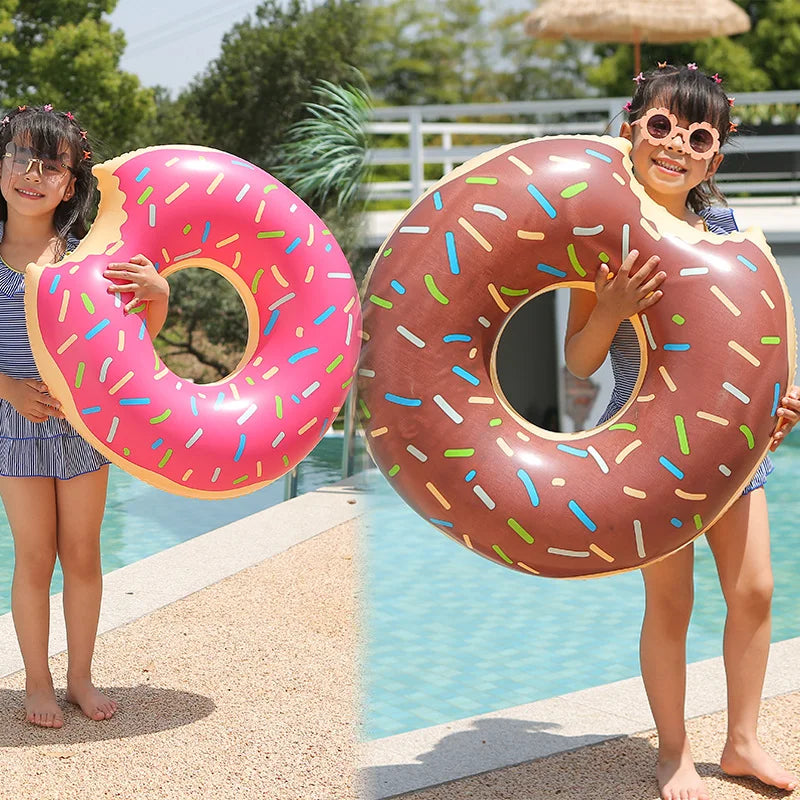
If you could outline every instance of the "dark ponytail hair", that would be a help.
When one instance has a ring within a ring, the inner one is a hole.
[[[49,105],[41,106],[20,106],[9,112],[0,124],[0,156],[4,155],[7,144],[14,138],[25,143],[42,158],[56,159],[66,149],[69,154],[69,164],[74,181],[74,195],[68,200],[62,201],[54,212],[54,222],[60,241],[55,255],[58,259],[64,255],[68,236],[81,238],[87,234],[88,220],[93,204],[95,183],[91,171],[93,163],[91,146],[86,133],[72,113],[56,111]],[[8,213],[5,198],[0,195],[0,220],[5,221]]]
[[[637,87],[632,99],[626,108],[629,122],[633,122],[644,114],[649,108],[660,106],[668,108],[677,116],[685,118],[689,123],[707,121],[718,130],[720,137],[720,149],[728,138],[731,131],[730,110],[732,103],[722,88],[718,76],[709,76],[694,67],[663,65],[640,76],[637,80]],[[687,205],[696,212],[716,202],[727,205],[712,176],[688,192]]]

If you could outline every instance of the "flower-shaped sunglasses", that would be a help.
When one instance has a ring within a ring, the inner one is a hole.
[[[656,146],[662,145],[666,142],[672,142],[677,134],[681,134],[683,149],[691,158],[699,160],[710,160],[720,149],[720,133],[707,121],[690,123],[689,128],[680,127],[677,123],[677,118],[667,109],[662,107],[650,108],[641,118],[634,121],[632,125],[640,125],[642,136],[650,144]]]

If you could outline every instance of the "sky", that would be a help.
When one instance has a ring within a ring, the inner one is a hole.
[[[258,4],[257,0],[134,0],[119,0],[110,18],[113,28],[123,30],[127,40],[127,48],[121,60],[121,69],[137,74],[145,86],[164,85],[175,94],[183,88],[219,54],[222,37],[235,23],[244,19],[254,11]],[[532,0],[486,0],[486,5],[493,8],[522,9],[535,6]]]

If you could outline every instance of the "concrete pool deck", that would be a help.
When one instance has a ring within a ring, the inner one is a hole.
[[[112,720],[92,723],[74,707],[65,706],[65,726],[57,730],[38,729],[23,720],[24,680],[10,613],[0,618],[0,798],[12,800],[57,800],[142,797],[151,800],[266,798],[273,800],[354,800],[358,706],[356,653],[358,565],[356,518],[364,509],[362,489],[343,482],[296,498],[108,574],[95,659],[95,682],[121,705]],[[52,597],[51,667],[61,701],[67,667],[60,595]]]

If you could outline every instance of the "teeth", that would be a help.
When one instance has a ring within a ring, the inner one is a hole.
[[[683,168],[676,165],[664,162],[660,160],[656,160],[655,163],[663,168],[664,168],[677,173],[681,173],[685,171]]]

